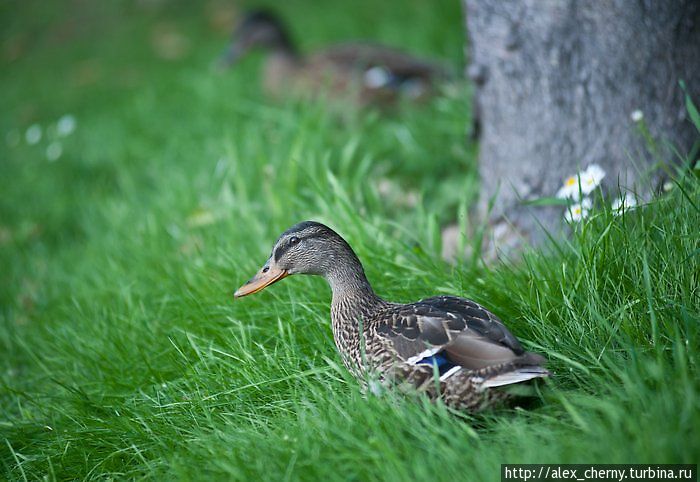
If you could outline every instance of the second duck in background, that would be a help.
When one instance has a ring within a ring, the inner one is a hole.
[[[449,69],[437,62],[421,59],[396,49],[371,43],[355,42],[342,43],[305,56],[298,51],[280,18],[271,12],[258,9],[247,14],[234,32],[229,46],[219,61],[219,67],[229,67],[255,48],[269,51],[264,68],[264,88],[269,94],[280,97],[290,92],[295,95],[315,95],[320,92],[361,105],[389,105],[402,99],[423,100],[435,94],[439,85],[451,77]]]

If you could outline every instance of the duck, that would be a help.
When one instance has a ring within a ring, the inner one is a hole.
[[[328,93],[332,97],[349,100],[355,104],[387,106],[405,98],[414,101],[427,99],[437,92],[439,84],[451,77],[449,70],[442,64],[418,58],[397,49],[375,44],[356,42],[342,43],[306,56],[302,55],[296,47],[283,22],[276,14],[267,10],[255,10],[246,14],[234,32],[227,48],[217,63],[220,69],[231,67],[249,52],[260,48],[268,52],[264,67],[263,78],[263,89],[274,97],[281,97],[291,92],[298,95],[316,95],[320,92]]]
[[[515,396],[503,387],[549,376],[545,356],[525,350],[519,341],[496,315],[476,302],[456,296],[434,296],[409,304],[385,301],[376,294],[368,280],[361,262],[346,240],[326,225],[315,221],[303,221],[289,228],[279,236],[268,259],[256,274],[235,291],[234,297],[239,298],[254,294],[287,277],[294,275],[315,275],[324,277],[330,286],[332,293],[330,312],[333,338],[345,366],[359,381],[361,386],[374,392],[392,388],[426,394],[431,400],[442,400],[447,406],[461,411],[476,412]]]

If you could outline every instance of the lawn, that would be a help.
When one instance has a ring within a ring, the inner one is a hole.
[[[695,174],[678,173],[671,190],[620,217],[599,209],[566,240],[527,253],[522,260],[486,266],[475,256],[460,256],[453,265],[442,260],[440,227],[456,221],[465,233],[475,226],[467,211],[477,193],[476,147],[468,142],[469,86],[454,85],[425,106],[402,106],[392,113],[330,109],[323,103],[267,100],[257,84],[260,56],[251,56],[234,71],[219,75],[208,68],[224,44],[238,9],[223,1],[172,1],[50,2],[17,0],[0,2],[2,52],[0,136],[0,480],[140,479],[387,480],[500,480],[500,463],[697,463],[700,455],[700,377],[697,369],[700,328],[700,182]],[[337,229],[357,251],[378,294],[400,302],[446,293],[470,297],[492,308],[530,349],[547,354],[554,375],[526,405],[459,417],[440,404],[398,395],[365,396],[343,366],[332,342],[329,317],[330,292],[323,280],[307,277],[289,278],[257,295],[233,302],[232,292],[261,266],[279,232],[304,218],[322,221]],[[459,2],[337,0],[318,3],[294,0],[279,6],[304,51],[347,38],[370,38],[463,66]]]

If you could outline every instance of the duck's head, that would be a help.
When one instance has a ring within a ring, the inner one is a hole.
[[[328,279],[334,276],[351,276],[345,272],[359,271],[364,276],[361,265],[357,257],[346,241],[332,229],[320,223],[312,221],[306,221],[297,224],[282,233],[274,245],[271,255],[257,274],[238,289],[233,296],[237,298],[258,292],[270,285],[290,275],[299,274],[321,275]]]
[[[229,46],[220,59],[220,67],[229,67],[250,51],[259,48],[294,54],[293,45],[285,27],[277,15],[267,10],[257,10],[247,13],[234,32]]]

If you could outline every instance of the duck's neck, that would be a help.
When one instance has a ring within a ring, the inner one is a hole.
[[[325,276],[331,288],[333,296],[333,306],[342,304],[344,308],[352,309],[356,312],[364,312],[368,309],[374,308],[383,302],[375,293],[366,277],[364,270],[359,260],[354,256],[345,258],[344,262],[336,264],[327,272]]]
[[[358,259],[355,256],[330,270],[325,276],[332,289],[331,317],[334,340],[342,356],[345,365],[357,376],[363,373],[362,348],[371,315],[387,303],[375,294]]]

